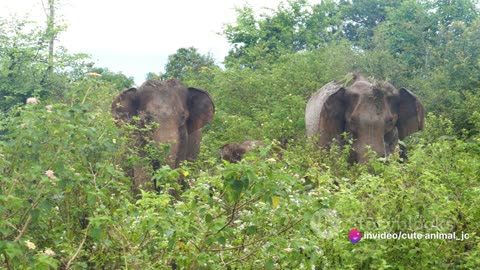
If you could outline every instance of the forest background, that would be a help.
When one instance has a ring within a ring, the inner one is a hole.
[[[210,55],[201,55],[196,48],[180,48],[172,55],[161,74],[151,72],[145,76],[149,79],[179,78],[187,85],[205,89],[213,96],[216,107],[215,119],[205,129],[200,156],[194,163],[187,163],[176,169],[162,167],[153,173],[155,180],[167,189],[178,188],[175,180],[182,175],[190,185],[178,201],[165,192],[145,192],[139,200],[133,197],[126,167],[139,160],[128,141],[110,117],[110,103],[119,92],[133,85],[133,78],[95,65],[85,54],[70,54],[66,48],[55,46],[56,37],[66,28],[54,18],[55,5],[49,6],[49,19],[44,26],[10,18],[0,18],[0,169],[1,173],[0,206],[0,267],[8,269],[168,269],[174,267],[185,269],[374,269],[400,268],[445,269],[472,269],[480,267],[480,184],[480,22],[478,0],[324,1],[316,5],[303,0],[289,0],[269,14],[256,14],[247,6],[238,9],[236,23],[227,25],[223,34],[231,45],[231,50],[221,64]],[[361,71],[364,75],[410,89],[422,100],[427,112],[425,129],[407,139],[409,159],[401,163],[398,156],[382,159],[373,158],[367,165],[350,165],[347,161],[349,146],[327,152],[316,151],[305,137],[304,109],[309,96],[329,81],[343,78],[350,71]],[[347,236],[353,228],[369,233],[400,232],[469,234],[467,240],[364,240],[352,245]],[[266,146],[250,154],[240,164],[230,164],[219,160],[219,147],[228,142],[241,142],[252,139],[265,141]],[[163,155],[162,151],[152,151],[147,158],[154,159]],[[32,96],[40,102],[24,104]]]

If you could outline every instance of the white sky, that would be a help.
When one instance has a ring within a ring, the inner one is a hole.
[[[153,72],[157,73],[163,71],[168,55],[175,53],[178,48],[194,46],[203,54],[211,53],[217,61],[221,62],[228,52],[229,46],[225,38],[220,35],[225,24],[235,22],[236,16],[235,7],[241,7],[248,3],[258,12],[266,12],[266,8],[276,8],[282,0],[176,0],[170,1],[162,0],[56,0],[61,9],[57,12],[69,27],[59,38],[61,44],[67,48],[70,52],[91,54],[98,67],[106,67],[115,72],[119,72],[135,78],[136,83],[140,83],[144,80],[146,73]],[[29,19],[43,22],[46,17],[42,5],[42,0],[0,0],[0,17],[25,16]],[[43,0],[46,6],[49,0]]]

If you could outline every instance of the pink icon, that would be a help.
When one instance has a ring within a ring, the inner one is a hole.
[[[349,240],[353,243],[356,243],[360,241],[362,237],[361,232],[356,229],[352,229],[349,234],[348,236]]]

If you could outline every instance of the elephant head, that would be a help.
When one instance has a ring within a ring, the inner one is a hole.
[[[318,142],[319,146],[328,148],[333,140],[342,141],[341,133],[346,132],[353,138],[353,160],[362,163],[367,159],[366,154],[369,147],[380,156],[386,156],[394,152],[399,140],[424,128],[424,107],[417,97],[411,92],[404,88],[397,89],[387,82],[371,82],[359,74],[354,73],[353,78],[347,87],[337,82],[331,82],[325,85],[312,96],[307,104],[305,114],[306,130],[307,136],[318,136]]]
[[[184,86],[181,82],[175,79],[165,81],[149,80],[144,83],[138,88],[131,88],[124,91],[113,100],[111,110],[114,118],[119,122],[130,122],[134,116],[140,118],[136,123],[141,125],[151,123],[155,124],[153,129],[149,135],[150,139],[154,141],[158,144],[170,144],[170,150],[164,162],[174,168],[178,166],[180,162],[187,159],[192,160],[197,156],[199,149],[201,138],[201,128],[213,119],[215,108],[211,97],[206,91],[199,89]],[[138,187],[150,181],[150,177],[147,176],[142,168],[134,167],[134,176],[135,186]],[[139,133],[140,137],[146,135]],[[143,140],[139,139],[141,145]]]
[[[257,147],[261,147],[266,145],[263,142],[259,141],[245,141],[245,142],[241,144],[235,143],[229,143],[222,146],[220,150],[220,155],[222,159],[226,160],[231,163],[236,163],[242,160],[243,156],[244,155],[248,152]]]

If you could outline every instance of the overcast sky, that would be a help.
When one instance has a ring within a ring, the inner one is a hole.
[[[276,8],[282,0],[172,0],[56,0],[60,8],[58,14],[69,27],[58,39],[70,52],[90,54],[99,67],[106,67],[115,72],[121,72],[128,76],[134,76],[136,83],[141,83],[148,72],[162,72],[166,63],[168,55],[175,53],[178,48],[194,46],[203,54],[211,53],[220,64],[230,48],[225,38],[220,35],[225,24],[235,22],[236,16],[235,7],[241,7],[248,3],[259,13],[268,11],[264,8]],[[29,19],[43,22],[46,18],[41,0],[0,0],[0,16],[4,18],[11,16],[25,16]],[[45,6],[49,0],[44,0]]]

